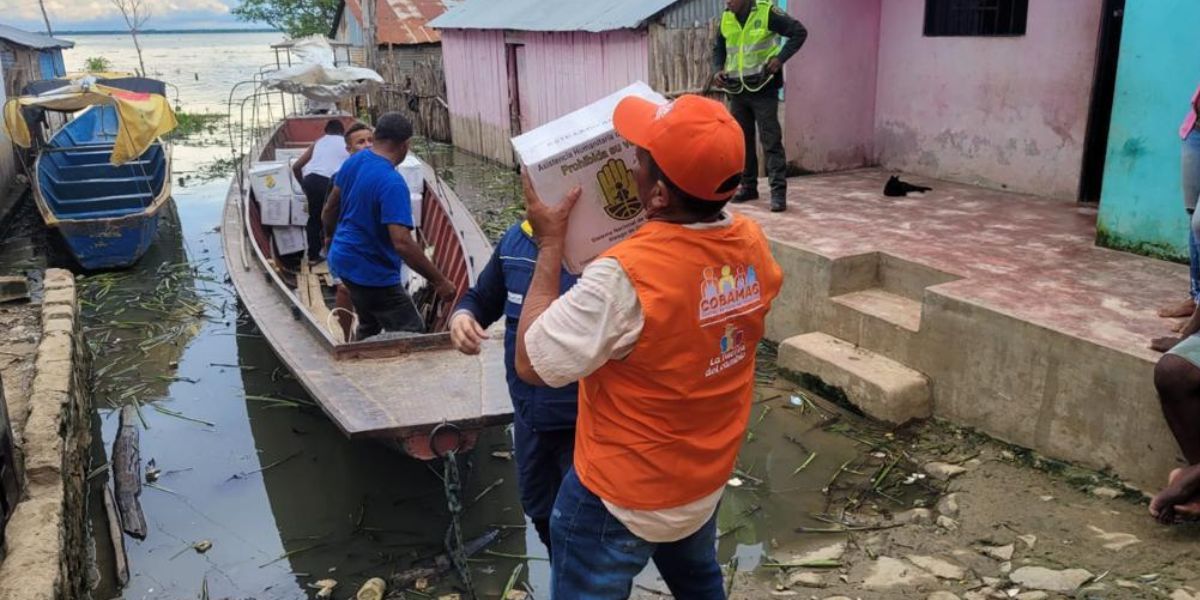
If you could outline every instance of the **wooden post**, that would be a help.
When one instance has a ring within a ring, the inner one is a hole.
[[[144,540],[147,534],[146,522],[138,498],[142,490],[139,432],[137,428],[137,408],[127,404],[120,413],[119,431],[114,442],[112,457],[112,470],[117,504],[121,514],[121,520],[125,532],[137,539]]]

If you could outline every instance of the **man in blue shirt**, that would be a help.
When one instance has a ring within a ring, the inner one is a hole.
[[[431,282],[438,296],[448,304],[453,302],[457,294],[456,286],[426,257],[423,248],[412,239],[413,224],[410,193],[405,181],[395,168],[407,155],[413,130],[410,122],[399,113],[389,113],[382,116],[375,129],[374,144],[370,150],[359,152],[346,161],[336,175],[334,181],[340,200],[340,214],[328,257],[329,265],[347,288],[359,319],[356,339],[362,340],[384,331],[424,332],[424,324],[411,299],[401,285],[401,268],[404,263]]]
[[[577,407],[577,384],[558,389],[532,386],[520,380],[515,369],[516,332],[525,294],[531,282],[538,251],[529,223],[524,223],[511,227],[500,241],[492,257],[480,275],[476,286],[467,292],[451,319],[451,336],[456,349],[467,354],[479,354],[482,342],[489,337],[485,330],[502,317],[506,319],[505,342],[505,360],[509,390],[514,406],[514,437],[519,489],[522,505],[547,549],[551,550],[549,531],[551,513],[563,478],[573,463],[574,436]],[[560,292],[565,292],[575,284],[578,278],[563,270],[560,277]]]

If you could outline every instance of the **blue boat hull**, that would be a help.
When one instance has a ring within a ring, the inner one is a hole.
[[[59,230],[66,247],[80,265],[87,270],[126,268],[135,264],[155,241],[161,212],[170,196],[170,158],[162,143],[157,143],[135,161],[114,168],[109,162],[116,134],[117,120],[113,107],[97,106],[83,112],[57,132],[38,158],[35,198],[46,225]]]
[[[59,222],[57,227],[66,247],[82,268],[89,270],[120,269],[132,266],[144,255],[156,239],[160,218],[159,211],[152,214],[141,215],[116,221],[110,220],[76,221]]]

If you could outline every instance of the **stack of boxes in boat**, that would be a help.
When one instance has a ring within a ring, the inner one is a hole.
[[[582,195],[572,212],[567,234],[564,260],[567,270],[576,274],[606,250],[635,232],[645,222],[644,205],[639,196],[633,172],[637,161],[635,147],[619,137],[613,128],[612,118],[616,105],[625,97],[638,96],[663,104],[667,100],[641,81],[610,96],[513,139],[514,148],[541,200],[548,204],[560,203],[575,186],[581,186]]]
[[[305,150],[277,149],[275,161],[254,163],[250,170],[251,186],[259,206],[262,224],[270,227],[278,255],[286,255],[304,251],[308,245],[305,228],[308,218],[307,203],[301,187],[292,174],[291,165]]]

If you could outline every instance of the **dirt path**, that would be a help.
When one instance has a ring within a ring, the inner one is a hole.
[[[969,447],[979,455],[945,471],[960,472],[946,481],[947,494],[933,507],[886,516],[869,504],[845,515],[846,522],[867,527],[895,527],[849,533],[833,544],[825,543],[825,556],[839,558],[842,567],[828,570],[778,569],[778,573],[759,572],[739,577],[733,597],[751,599],[776,597],[823,598],[927,598],[939,600],[993,598],[1169,598],[1184,600],[1200,596],[1200,526],[1161,527],[1148,517],[1144,499],[1099,475],[1021,455],[994,442],[981,441],[938,425],[926,425],[911,433],[909,455],[928,472],[939,471],[928,463],[946,459],[930,449],[941,448],[959,455]],[[779,563],[801,562],[803,551],[780,549]],[[1055,466],[1040,471],[1034,464]]]
[[[1159,526],[1148,516],[1145,498],[1103,475],[1044,459],[944,424],[932,423],[894,434],[896,442],[877,456],[902,456],[911,470],[905,478],[920,487],[944,490],[943,495],[921,496],[911,502],[928,507],[896,512],[878,495],[860,493],[873,478],[863,477],[842,491],[842,507],[827,511],[830,529],[851,529],[839,534],[818,533],[815,528],[802,541],[774,546],[771,563],[737,574],[731,599],[792,598],[826,600],[922,599],[941,600],[1084,598],[1200,600],[1200,525]],[[635,599],[663,598],[659,584],[638,589]],[[802,564],[820,565],[824,568],[785,567]],[[859,475],[872,474],[860,467]],[[861,436],[859,430],[844,435]]]

